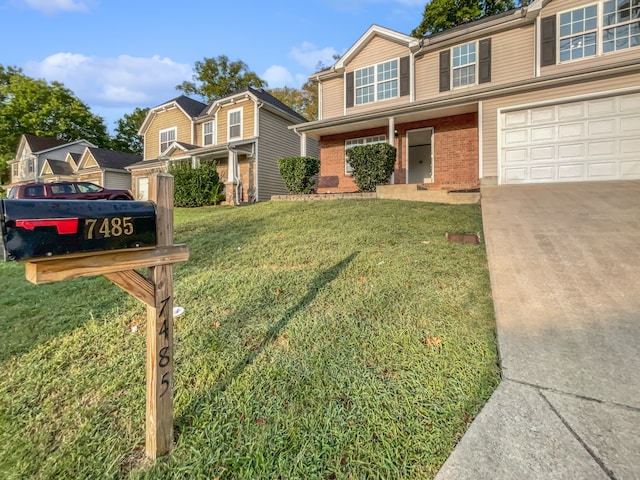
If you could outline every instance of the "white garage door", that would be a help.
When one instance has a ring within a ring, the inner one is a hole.
[[[640,93],[559,104],[502,112],[500,137],[501,145],[501,183],[506,184],[635,179],[640,178]]]

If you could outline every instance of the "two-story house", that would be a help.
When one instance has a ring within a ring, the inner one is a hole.
[[[482,185],[630,179],[640,179],[640,0],[534,0],[527,6],[418,39],[374,25],[331,67],[314,75],[320,94],[319,120],[293,126],[304,137],[319,141],[321,166],[318,192],[357,191],[351,178],[347,152],[351,146],[385,141],[397,147],[397,160],[392,182],[398,184],[426,184],[428,188],[452,189]]]
[[[96,147],[85,139],[71,142],[50,137],[42,137],[30,134],[23,134],[20,139],[15,157],[7,162],[10,169],[10,186],[27,183],[44,181],[42,171],[47,160],[53,161],[56,166],[62,165],[54,162],[67,163],[68,155],[73,154],[81,155],[87,147]],[[61,175],[73,177],[73,167],[70,171],[68,165],[61,167]]]
[[[203,162],[216,162],[221,181],[225,183],[225,193],[229,204],[245,202],[269,200],[272,195],[287,193],[277,165],[278,158],[301,155],[300,135],[287,127],[306,121],[303,117],[262,89],[247,87],[238,92],[221,98],[208,105],[182,95],[150,110],[139,132],[144,139],[144,160],[127,168],[132,172],[132,185],[136,198],[145,199],[148,195],[148,176],[155,171],[166,171],[170,162],[188,161],[194,167]],[[310,140],[303,151],[317,157],[317,142]]]

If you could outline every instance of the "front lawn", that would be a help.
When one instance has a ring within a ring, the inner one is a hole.
[[[482,230],[479,206],[453,206],[380,200],[334,201],[321,202],[263,203],[240,208],[216,207],[176,211],[176,242],[189,244],[191,259],[175,267],[175,303],[186,309],[175,325],[175,449],[169,457],[151,464],[144,459],[145,377],[145,307],[102,277],[35,286],[24,280],[24,265],[0,262],[0,369],[0,477],[8,479],[83,478],[259,479],[432,478],[498,383],[495,325],[484,246],[448,243],[443,232],[476,232]]]

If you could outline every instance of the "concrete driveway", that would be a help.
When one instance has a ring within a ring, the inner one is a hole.
[[[495,306],[503,381],[440,471],[436,479],[640,479],[640,181],[628,181],[482,188],[482,207],[485,237]]]

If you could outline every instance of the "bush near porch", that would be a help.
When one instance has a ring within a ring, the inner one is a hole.
[[[432,478],[498,383],[495,325],[484,246],[447,243],[444,231],[476,232],[482,229],[478,205],[456,206],[380,200],[336,200],[328,202],[267,202],[241,208],[215,207],[175,210],[176,243],[188,243],[192,258],[175,266],[175,303],[187,311],[175,321],[175,449],[169,457],[150,464],[143,459],[145,432],[145,307],[101,277],[34,286],[25,281],[23,264],[0,262],[0,327],[2,334],[0,393],[0,478],[211,479],[299,478],[312,479],[381,478]]]
[[[393,146],[386,143],[376,143],[378,144],[360,145],[350,147],[347,151],[348,161],[352,168],[352,178],[361,191],[370,192],[376,191],[376,186],[389,183],[394,170],[397,149]]]

